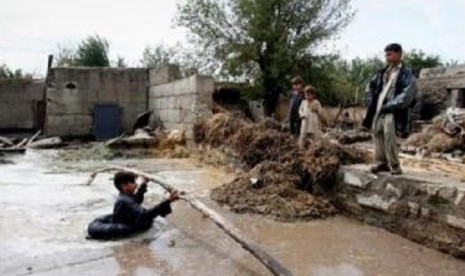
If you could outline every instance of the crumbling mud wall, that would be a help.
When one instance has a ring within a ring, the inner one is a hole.
[[[212,94],[214,90],[214,81],[212,77],[199,75],[194,75],[186,78],[160,84],[160,80],[154,81],[151,77],[151,84],[149,90],[149,100],[148,104],[150,109],[153,110],[154,119],[161,121],[164,127],[168,129],[177,129],[186,131],[186,138],[192,138],[192,133],[193,125],[203,117],[207,117],[211,115],[212,101]]]
[[[465,66],[455,66],[457,67],[444,68],[446,67],[422,69],[418,81],[421,100],[421,105],[416,112],[418,117],[425,120],[429,120],[438,115],[450,105],[449,96],[452,89],[456,88],[454,84],[461,80],[465,81]]]
[[[340,171],[342,176],[337,188],[333,202],[339,209],[369,224],[383,228],[417,242],[461,258],[465,258],[465,187],[462,182],[449,178],[421,173],[410,172],[404,175],[398,176],[384,175],[377,177],[369,173],[367,166],[357,165],[343,167]]]
[[[110,103],[118,104],[121,112],[121,131],[130,132],[138,114],[144,112],[147,108],[148,68],[52,68],[49,72],[46,95],[47,101],[46,122],[45,131],[47,135],[70,136],[85,136],[92,135],[93,119],[93,113],[95,104]]]
[[[37,129],[38,104],[43,98],[44,81],[20,80],[5,80],[0,82],[0,130]]]

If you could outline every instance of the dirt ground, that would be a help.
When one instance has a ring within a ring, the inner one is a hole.
[[[127,240],[100,242],[85,239],[85,230],[89,221],[96,216],[110,212],[116,193],[111,182],[111,174],[103,174],[97,177],[91,186],[83,185],[92,170],[111,164],[130,166],[155,174],[176,186],[195,194],[233,223],[246,235],[258,242],[263,248],[278,259],[296,275],[462,275],[465,270],[465,262],[426,248],[380,229],[368,226],[340,216],[310,222],[284,223],[266,219],[260,216],[234,214],[210,201],[208,196],[211,189],[232,180],[234,176],[221,170],[199,164],[194,159],[127,159],[64,161],[57,159],[57,151],[32,151],[10,158],[16,164],[0,165],[2,195],[0,199],[0,275],[271,275],[257,261],[210,222],[184,203],[174,203],[174,213],[166,219],[158,219],[154,228],[145,233]],[[150,205],[159,201],[162,191],[154,186],[149,186],[146,204]]]

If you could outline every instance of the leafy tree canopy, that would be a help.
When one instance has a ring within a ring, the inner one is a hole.
[[[280,93],[286,88],[288,80],[299,71],[300,61],[305,57],[310,57],[315,48],[331,38],[347,25],[354,14],[350,6],[350,0],[210,0],[184,0],[178,7],[177,23],[191,31],[191,41],[194,46],[201,50],[201,54],[211,61],[211,65],[226,75],[253,79],[258,81],[263,91],[266,115],[273,113]]]

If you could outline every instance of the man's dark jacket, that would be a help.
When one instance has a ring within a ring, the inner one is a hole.
[[[418,88],[415,76],[413,75],[412,70],[403,64],[398,75],[395,85],[394,97],[389,100],[386,98],[381,109],[381,113],[393,113],[394,115],[396,127],[396,132],[402,135],[408,135],[410,132],[410,119],[409,108],[414,106]],[[372,78],[367,86],[366,93],[366,99],[367,113],[363,122],[363,126],[371,129],[376,112],[378,99],[383,89],[383,77],[388,67],[382,69]]]

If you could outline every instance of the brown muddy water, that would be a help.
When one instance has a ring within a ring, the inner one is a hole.
[[[28,151],[24,156],[9,157],[17,164],[0,166],[0,275],[235,275],[270,275],[268,271],[248,253],[219,230],[212,223],[182,202],[174,203],[174,213],[166,219],[159,219],[152,230],[128,240],[105,242],[85,240],[87,223],[97,216],[111,212],[113,201],[117,194],[111,182],[111,174],[100,174],[91,186],[83,185],[91,172],[109,163],[130,166],[158,175],[174,185],[189,192],[196,193],[205,202],[234,223],[243,233],[257,241],[267,251],[278,259],[296,275],[465,275],[465,262],[424,247],[382,230],[339,216],[329,219],[303,223],[280,223],[257,216],[233,214],[226,209],[218,206],[208,199],[208,190],[235,177],[217,169],[200,165],[190,159],[154,159],[65,162],[56,160],[57,151]],[[150,205],[160,200],[161,190],[152,184],[149,189],[145,204]]]

